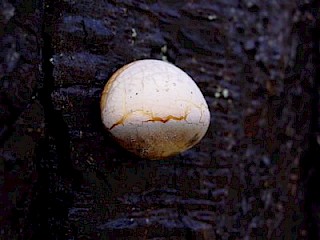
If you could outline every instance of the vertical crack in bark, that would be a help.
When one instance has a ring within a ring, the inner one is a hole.
[[[320,2],[316,0],[314,0],[312,7],[311,5],[312,12],[314,15],[314,22],[315,20],[312,30],[312,38],[313,44],[312,48],[313,56],[313,64],[315,69],[313,82],[312,93],[313,100],[312,103],[311,130],[313,137],[312,137],[315,142],[316,142],[316,137],[319,132],[320,132],[319,111],[319,94],[320,86],[319,82],[320,76],[320,36],[319,28],[320,24],[320,15],[319,11],[320,7]]]
[[[42,62],[44,79],[43,82],[43,88],[40,93],[40,98],[44,108],[45,113],[45,117],[49,135],[51,135],[54,139],[59,162],[59,168],[65,175],[72,169],[70,157],[70,141],[68,132],[68,128],[62,117],[62,113],[54,109],[54,106],[52,101],[51,94],[54,89],[53,64],[49,61],[53,57],[53,53],[50,24],[45,17],[45,26],[43,30],[43,43]]]
[[[311,114],[309,134],[308,140],[309,148],[301,158],[300,166],[301,170],[302,191],[304,194],[304,199],[303,206],[305,217],[305,230],[306,230],[308,239],[320,239],[320,194],[318,185],[320,181],[320,164],[319,160],[320,152],[320,147],[317,141],[317,135],[319,135],[319,98],[320,58],[319,44],[320,38],[320,34],[318,28],[320,22],[318,10],[320,9],[320,5],[319,1],[315,0],[309,5],[308,12],[309,16],[313,18],[311,22],[312,26],[306,26],[306,28],[311,28],[310,31],[312,44],[311,49],[313,73],[312,80],[312,85],[310,91],[312,99],[311,106]]]
[[[42,31],[42,67],[43,85],[39,92],[39,98],[44,110],[47,133],[44,143],[38,151],[37,161],[39,166],[38,171],[39,176],[36,191],[32,215],[36,216],[32,221],[35,226],[34,239],[60,238],[64,236],[66,227],[64,223],[66,221],[68,210],[72,203],[71,189],[66,185],[64,187],[65,181],[74,180],[78,177],[77,172],[73,170],[70,155],[70,141],[67,126],[63,119],[62,113],[55,110],[52,99],[51,94],[54,89],[53,65],[50,61],[55,53],[52,45],[53,19],[55,9],[54,2],[44,1],[44,13]]]

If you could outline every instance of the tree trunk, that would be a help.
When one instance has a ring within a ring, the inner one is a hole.
[[[66,1],[4,1],[0,20],[2,49],[0,103],[1,142],[2,186],[4,239],[148,239],[320,239],[319,224],[320,195],[316,191],[320,168],[317,158],[319,154],[319,86],[316,80],[319,76],[319,35],[316,30],[319,25],[319,2],[301,3],[288,0],[276,1],[229,0],[207,1],[182,1],[175,3],[168,1],[104,1],[100,0]],[[211,112],[211,123],[205,138],[193,148],[184,153],[166,160],[152,161],[137,158],[119,147],[106,132],[101,122],[99,104],[101,92],[109,77],[120,67],[132,61],[146,58],[162,59],[171,62],[185,71],[194,79],[205,96]]]

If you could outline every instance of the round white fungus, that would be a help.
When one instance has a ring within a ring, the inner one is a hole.
[[[164,61],[147,59],[133,62],[124,66],[115,72],[109,80],[104,88],[101,99],[101,115],[103,123],[107,129],[113,136],[120,145],[129,151],[143,158],[154,159],[163,159],[177,154],[190,148],[200,141],[205,134],[208,128],[210,120],[210,115],[207,104],[200,90],[194,81],[183,71],[177,67]]]

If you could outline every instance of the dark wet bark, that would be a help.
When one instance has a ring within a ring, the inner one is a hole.
[[[41,9],[41,5],[36,1],[7,1],[5,0],[0,2],[0,119],[0,158],[1,172],[0,176],[1,182],[0,209],[0,239],[27,239],[33,233],[29,227],[28,217],[36,184],[38,180],[37,161],[36,153],[39,145],[45,135],[45,121],[42,105],[37,98],[37,90],[41,85],[41,71],[40,73],[41,59],[40,48],[41,42],[41,31],[42,13],[36,9]]]
[[[37,1],[4,1],[1,7],[0,36],[2,47],[1,53],[0,113],[1,169],[3,230],[1,234],[7,239],[21,238],[26,239],[319,239],[320,205],[317,184],[319,180],[319,85],[316,80],[319,76],[319,3],[302,1],[251,1],[220,0],[213,3],[209,1],[182,1],[173,4],[167,1],[144,3],[140,1]],[[212,121],[206,137],[195,147],[169,160],[153,161],[138,159],[120,148],[106,133],[100,121],[99,98],[104,84],[117,68],[134,60],[144,58],[167,59],[190,74],[204,93],[211,112]]]

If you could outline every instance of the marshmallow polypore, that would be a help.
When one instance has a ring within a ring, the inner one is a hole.
[[[192,147],[202,139],[208,128],[210,121],[210,115],[207,104],[200,90],[194,81],[183,71],[177,67],[164,61],[147,59],[133,62],[122,67],[114,73],[105,86],[102,95],[100,104],[102,121],[104,125],[120,145],[129,151],[143,158],[152,159],[162,159],[175,155]]]

